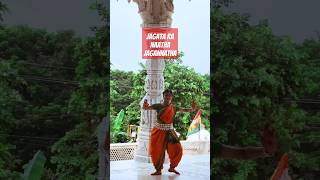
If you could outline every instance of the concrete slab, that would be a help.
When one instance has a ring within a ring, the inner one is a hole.
[[[162,172],[162,176],[151,176],[150,174],[155,171],[151,163],[145,163],[137,162],[133,160],[119,161],[111,161],[110,174],[110,179],[113,180],[210,180],[210,157],[209,153],[204,155],[184,155],[179,165],[176,169],[178,171],[182,174],[180,175],[176,175],[167,171],[169,167],[169,163],[165,163]]]

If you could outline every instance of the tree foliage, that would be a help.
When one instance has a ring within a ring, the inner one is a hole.
[[[14,170],[17,163],[18,163],[16,158],[15,157],[11,152],[12,148],[13,149],[12,145],[4,144],[3,144],[1,140],[0,145],[0,179],[10,179],[8,180],[14,179],[18,179],[20,176],[22,174]]]
[[[278,152],[273,158],[269,158],[243,162],[212,159],[212,175],[224,179],[264,179],[269,178],[276,167],[276,163],[284,152],[289,152],[290,160],[290,175],[295,179],[304,178],[307,171],[309,174],[307,179],[316,179],[316,172],[319,168],[318,162],[320,158],[316,149],[319,145],[317,141],[309,136],[313,133],[307,130],[311,119],[319,124],[319,114],[310,114],[309,108],[299,102],[309,95],[315,98],[316,90],[319,86],[319,66],[311,66],[308,62],[311,54],[319,49],[315,44],[307,41],[303,45],[298,45],[289,38],[275,36],[265,20],[257,25],[249,25],[248,17],[237,14],[223,14],[218,7],[211,10],[211,77],[213,101],[212,100],[214,123],[214,140],[222,143],[241,146],[260,146],[260,131],[265,124],[270,123],[276,128],[278,137]],[[307,149],[301,146],[306,143],[310,146]],[[319,133],[313,132],[314,137]]]
[[[230,5],[233,1],[234,0],[210,0],[211,6],[212,7],[216,8],[223,7],[223,6],[226,7]]]
[[[24,169],[24,173],[22,177],[23,180],[40,180],[42,176],[44,170],[44,166],[46,161],[46,158],[43,153],[44,152],[38,151],[34,156],[32,160],[27,164],[25,165]]]
[[[6,6],[7,5],[2,2],[0,2],[0,22],[3,21],[3,13],[7,11],[8,11],[8,7]]]
[[[48,159],[45,166],[44,179],[96,179],[98,169],[98,155],[96,138],[98,125],[110,108],[110,120],[114,120],[119,112],[124,109],[124,119],[116,128],[120,135],[112,142],[127,142],[126,130],[129,124],[139,125],[140,117],[139,103],[145,94],[144,85],[146,71],[143,65],[138,73],[111,70],[111,82],[109,75],[109,16],[106,9],[99,0],[90,7],[99,13],[102,24],[91,28],[95,33],[95,37],[77,37],[71,30],[51,33],[44,30],[21,26],[12,27],[0,26],[0,179],[19,179],[23,171],[23,165],[27,163],[40,148]],[[201,75],[177,62],[167,62],[165,72],[165,87],[173,90],[175,95],[173,101],[180,106],[190,107],[192,99],[195,99],[203,110],[202,118],[207,128],[214,128],[213,140],[223,143],[242,146],[260,146],[259,131],[265,123],[271,123],[277,130],[279,141],[278,152],[274,157],[252,161],[229,161],[212,159],[212,175],[221,179],[268,179],[283,152],[289,152],[290,162],[289,172],[293,179],[318,179],[320,162],[319,149],[320,115],[319,111],[320,73],[320,39],[309,39],[301,44],[294,43],[289,37],[276,37],[266,22],[255,25],[249,25],[247,17],[236,14],[225,15],[219,10],[219,6],[224,6],[231,1],[214,1],[217,3],[211,13],[211,85],[213,98],[210,105],[209,96],[209,75]],[[178,113],[174,124],[184,139],[194,113]],[[0,2],[0,20],[7,9],[4,4]],[[213,123],[209,124],[209,105],[211,108]],[[110,89],[110,100],[106,98]]]
[[[77,63],[75,71],[76,75],[76,79],[79,83],[79,88],[71,94],[68,106],[68,112],[72,113],[76,113],[76,117],[80,123],[53,146],[52,150],[55,154],[52,159],[52,163],[56,165],[57,169],[54,175],[59,179],[96,179],[98,172],[98,168],[97,133],[98,125],[107,114],[108,105],[109,79],[109,28],[106,22],[109,16],[103,4],[98,1],[91,7],[98,11],[102,21],[104,22],[102,26],[94,27],[95,37],[89,38],[83,41],[75,47],[75,52],[74,57]]]
[[[107,11],[100,1],[95,1],[91,8],[99,13],[101,20],[101,24],[91,28],[96,34],[92,37],[78,37],[71,31],[63,31],[52,33],[43,30],[22,26],[8,27],[4,26],[0,27],[0,115],[0,145],[1,149],[0,164],[0,179],[17,179],[23,170],[22,166],[28,162],[40,148],[48,158],[42,178],[49,179],[93,179],[97,178],[98,160],[96,130],[99,123],[107,114],[108,104],[107,99],[109,87],[109,69],[109,29],[107,21],[109,17]]]
[[[164,72],[165,88],[172,89],[174,94],[173,102],[178,106],[190,108],[192,100],[195,99],[202,110],[202,120],[208,130],[210,128],[209,117],[209,75],[202,75],[196,72],[192,69],[182,65],[180,60],[176,62],[166,61],[166,66]],[[119,70],[111,71],[111,76],[116,78],[111,78],[111,115],[112,115],[120,111],[119,107],[125,107],[126,112],[125,121],[123,122],[121,132],[126,133],[128,125],[139,125],[141,113],[140,106],[140,102],[145,95],[144,84],[145,84],[146,72],[144,65],[141,65],[141,69],[138,73],[126,72],[120,72]],[[180,134],[182,139],[186,138],[188,128],[196,112],[194,113],[177,113],[174,125]],[[119,78],[118,74],[123,74],[127,76],[127,79]],[[126,141],[126,139],[122,137],[122,141]],[[115,116],[112,119],[114,122]]]

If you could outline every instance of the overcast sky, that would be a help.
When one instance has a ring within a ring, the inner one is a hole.
[[[28,25],[32,27],[37,28],[45,29],[51,32],[66,30],[70,29],[75,31],[78,35],[83,36],[90,36],[94,34],[90,31],[90,27],[100,24],[99,17],[96,11],[88,9],[90,5],[93,0],[2,0],[9,7],[9,12],[4,14],[4,24],[9,26],[16,25]]]
[[[179,51],[183,51],[184,55],[182,58],[182,64],[195,69],[195,71],[204,74],[210,74],[210,2],[202,0],[175,0],[174,5],[175,9],[172,17],[173,21],[172,26],[174,28],[178,28],[178,41]],[[142,58],[142,39],[141,35],[142,31],[141,26],[142,20],[138,12],[138,7],[136,3],[128,3],[127,0],[118,0],[120,1],[113,0],[110,5],[110,14],[111,12],[110,23],[111,27],[110,54],[112,64],[111,68],[116,69],[136,71],[140,69],[139,63],[146,63]]]
[[[310,0],[306,1],[296,0],[234,0],[230,7],[223,9],[227,12],[249,13],[251,17],[249,21],[253,24],[257,24],[261,19],[267,19],[274,33],[281,36],[285,35],[290,37],[297,42],[302,42],[305,38],[316,37],[316,31],[320,31],[320,0]]]
[[[42,28],[52,32],[56,31],[72,29],[79,35],[84,36],[88,36],[93,35],[89,27],[100,24],[99,18],[96,12],[89,9],[90,4],[95,0],[2,0],[9,8],[9,12],[4,15],[4,24],[9,26],[25,24],[35,28]],[[309,0],[307,1],[295,0],[233,0],[236,1],[224,10],[229,13],[232,12],[247,13],[251,15],[250,21],[253,25],[263,19],[267,19],[275,34],[289,36],[297,42],[302,42],[305,38],[316,37],[316,32],[320,30],[320,0]],[[197,72],[205,73],[209,72],[209,6],[209,1],[201,0],[174,0],[175,12],[173,16],[173,27],[179,27],[179,49],[185,53],[184,62],[185,65],[195,68]],[[141,19],[137,12],[138,10],[137,5],[133,3],[128,4],[126,0],[112,0],[111,5],[111,18],[116,21],[111,22],[111,31],[113,33],[128,31],[128,33],[115,37],[111,34],[111,39],[115,42],[121,42],[124,38],[126,45],[134,44],[134,47],[124,48],[126,53],[121,53],[122,58],[111,55],[114,66],[113,68],[128,68],[128,66],[122,65],[116,65],[116,61],[126,60],[128,62],[132,62],[133,69],[139,69],[138,63],[142,61],[139,48],[141,48],[139,43],[141,34]],[[120,24],[121,29],[116,30],[112,28]],[[131,43],[130,36],[134,38],[133,41],[138,38],[137,42]],[[111,48],[116,47],[115,44],[111,44]],[[111,53],[116,52],[111,49]],[[108,3],[108,0],[103,1]]]
[[[96,12],[89,9],[90,4],[95,0],[4,0],[3,2],[8,5],[10,11],[4,15],[4,24],[9,26],[16,25],[28,25],[32,27],[45,29],[52,32],[72,29],[79,35],[84,36],[89,36],[93,35],[89,28],[100,23],[99,18]],[[210,20],[209,1],[198,1],[180,0],[174,2],[175,6],[175,12],[173,15],[173,27],[179,28],[179,50],[184,52],[183,64],[190,67],[203,74],[210,72],[209,63],[210,65]],[[111,34],[111,54],[112,68],[137,71],[140,67],[138,63],[143,62],[141,56],[141,37],[141,27],[140,29],[141,20],[136,3],[128,4],[128,0],[112,0],[111,5]]]

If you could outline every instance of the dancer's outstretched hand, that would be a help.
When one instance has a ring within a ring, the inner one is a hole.
[[[147,109],[150,105],[148,104],[147,99],[145,99],[143,105],[143,109]]]

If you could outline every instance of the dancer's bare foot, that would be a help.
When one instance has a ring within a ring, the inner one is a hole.
[[[161,175],[161,171],[157,171],[151,174],[152,175]]]
[[[173,168],[169,168],[168,171],[169,172],[174,172],[175,174],[180,175],[180,173]]]

